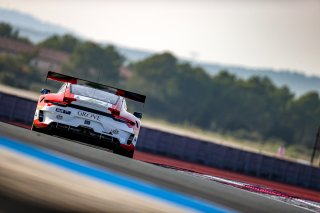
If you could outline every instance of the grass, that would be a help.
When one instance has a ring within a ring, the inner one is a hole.
[[[187,124],[173,124],[161,119],[150,118],[145,116],[142,121],[142,124],[147,127],[153,128],[193,138],[205,140],[210,142],[227,146],[243,150],[259,153],[270,156],[274,157],[278,157],[276,153],[279,147],[279,146],[283,146],[283,142],[275,140],[268,141],[254,140],[249,140],[241,139],[229,134],[223,134],[221,133],[203,130],[197,127]],[[293,145],[286,148],[286,152],[283,158],[290,161],[301,162],[299,163],[309,164],[311,154],[311,150],[307,150],[306,148]]]

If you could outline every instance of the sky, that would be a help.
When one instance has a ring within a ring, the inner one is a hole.
[[[238,65],[259,68],[288,69],[294,71],[299,71],[309,75],[320,75],[320,0],[53,0],[0,0],[0,7],[19,11],[30,14],[44,21],[50,22],[70,29],[92,40],[107,42],[123,46],[160,52],[169,51],[180,57],[206,62],[210,62],[231,65]]]

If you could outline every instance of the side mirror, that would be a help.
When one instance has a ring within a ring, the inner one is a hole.
[[[134,112],[133,115],[138,118],[141,119],[142,117],[142,113],[136,112]]]
[[[48,89],[41,89],[40,93],[43,94],[49,94],[51,91]]]

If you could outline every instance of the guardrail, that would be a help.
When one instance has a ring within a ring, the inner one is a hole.
[[[233,148],[205,141],[182,136],[150,128],[142,127],[137,146],[137,149],[143,151],[199,164],[231,171],[237,172],[257,177],[317,190],[320,190],[320,168],[310,166],[298,163],[276,158]],[[31,125],[36,105],[35,101],[0,92],[0,120],[8,122],[13,122],[26,125]]]
[[[0,119],[4,121],[12,122],[16,122],[21,124],[30,125],[32,124],[33,119],[36,106],[36,102],[34,100],[30,100],[25,98],[19,97],[12,95],[0,92]]]

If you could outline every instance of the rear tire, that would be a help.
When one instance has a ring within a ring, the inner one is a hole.
[[[31,130],[32,131],[46,134],[50,134],[50,129],[47,127],[43,128],[39,128],[35,127],[32,123]]]
[[[113,153],[126,157],[131,158],[133,158],[134,153],[134,149],[133,151],[129,151],[125,149],[119,145],[120,146],[115,147],[113,151]]]
[[[130,151],[127,151],[127,157],[129,158],[133,158],[134,154],[134,150]]]
[[[36,127],[32,124],[31,131],[40,132],[42,132],[41,129],[40,129]]]

